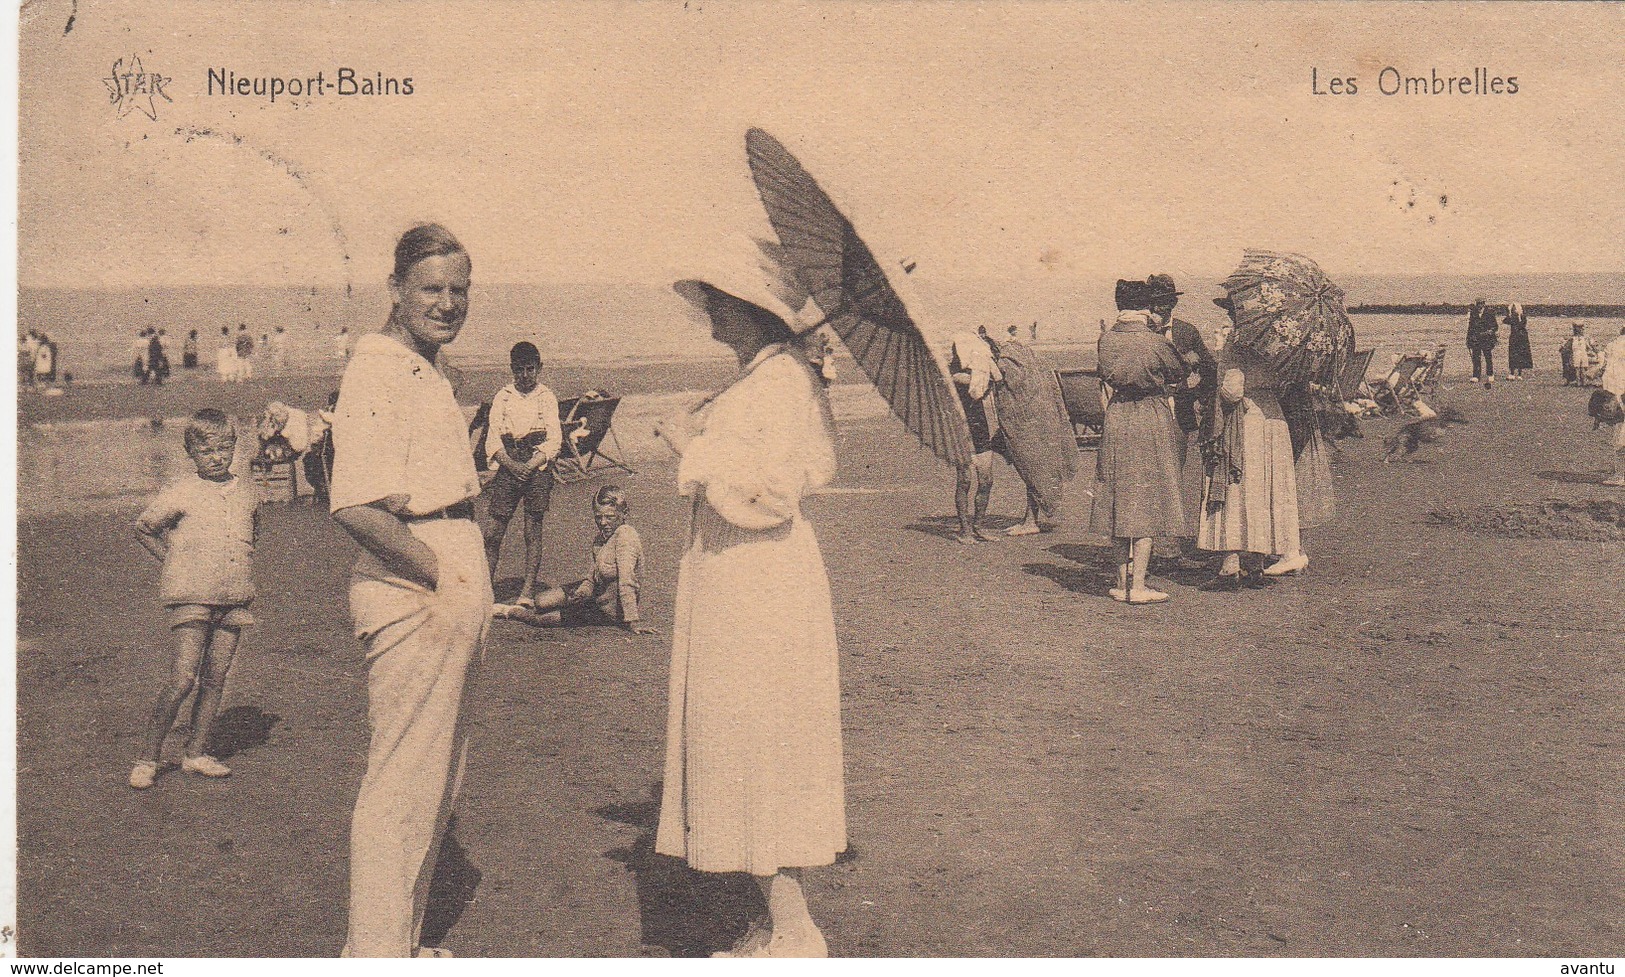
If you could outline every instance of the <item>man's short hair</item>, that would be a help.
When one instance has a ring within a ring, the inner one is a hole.
[[[527,341],[521,341],[513,346],[510,352],[510,362],[513,366],[530,365],[540,366],[542,362],[538,349],[535,345]]]
[[[203,408],[193,413],[188,420],[183,436],[183,444],[189,452],[206,440],[227,436],[235,438],[235,431],[229,417],[223,411],[216,408]]]

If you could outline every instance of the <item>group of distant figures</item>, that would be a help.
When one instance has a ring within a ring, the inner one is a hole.
[[[57,345],[47,334],[30,328],[19,340],[18,351],[18,377],[20,389],[30,386],[53,386],[57,383],[59,362]],[[64,380],[71,379],[71,374],[64,374]]]
[[[279,325],[272,331],[261,333],[257,341],[245,323],[240,323],[234,334],[229,326],[222,326],[215,365],[220,382],[241,383],[254,379],[256,361],[268,360],[270,369],[277,373],[286,372],[289,360],[288,335],[285,327]],[[166,330],[162,328],[144,328],[138,331],[133,345],[132,376],[141,385],[162,385],[172,374],[172,359]],[[190,329],[183,343],[181,357],[181,368],[192,371],[200,366],[198,329]],[[348,328],[344,326],[335,337],[337,357],[347,359],[351,349],[351,337]]]
[[[1480,297],[1470,306],[1466,343],[1473,362],[1473,380],[1490,389],[1495,382],[1494,351],[1499,342],[1499,327],[1504,324],[1508,330],[1506,380],[1521,380],[1534,366],[1528,327],[1528,318],[1520,303],[1512,300],[1501,313]],[[1565,385],[1596,386],[1601,382],[1605,361],[1602,351],[1586,334],[1586,324],[1575,321],[1572,325],[1572,334],[1559,349]]]

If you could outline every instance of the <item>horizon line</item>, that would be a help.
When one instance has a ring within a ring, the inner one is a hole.
[[[382,289],[388,286],[383,282],[358,284],[338,282],[311,284],[242,281],[225,283],[164,281],[138,285],[80,285],[49,283],[32,283],[19,280],[17,289],[114,293],[144,291],[163,288],[230,289],[248,288],[337,290]],[[1582,277],[1604,275],[1625,276],[1625,268],[1614,269],[1529,271],[1525,270],[1478,272],[1355,271],[1343,273],[1348,276],[1423,279],[1440,277],[1455,278],[1550,276]],[[554,279],[544,280],[500,280],[482,281],[475,279],[475,287],[505,286],[623,286],[670,287],[671,281],[646,279],[622,280],[601,279],[585,280]],[[1045,272],[1031,276],[971,275],[938,279],[944,282],[1043,282],[1048,280],[1103,281],[1114,280],[1119,276],[1108,272],[1060,275]],[[1216,284],[1228,277],[1229,272],[1219,274],[1196,272],[1183,276],[1198,281],[1212,280]],[[932,283],[921,282],[928,289]]]

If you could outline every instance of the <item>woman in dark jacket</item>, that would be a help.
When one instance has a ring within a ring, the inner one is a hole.
[[[1473,360],[1473,377],[1475,381],[1481,380],[1486,388],[1492,387],[1494,380],[1493,351],[1498,342],[1499,322],[1494,312],[1486,306],[1484,298],[1479,298],[1473,304],[1470,310],[1466,344]]]

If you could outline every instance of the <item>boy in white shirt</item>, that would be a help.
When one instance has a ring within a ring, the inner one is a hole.
[[[487,452],[498,473],[487,486],[490,519],[484,534],[486,557],[494,580],[504,535],[522,499],[524,503],[525,576],[515,605],[533,607],[542,551],[541,532],[555,478],[551,466],[561,447],[562,429],[557,399],[551,390],[538,382],[541,359],[535,345],[521,341],[512,348],[509,360],[515,381],[497,393],[491,404]]]

